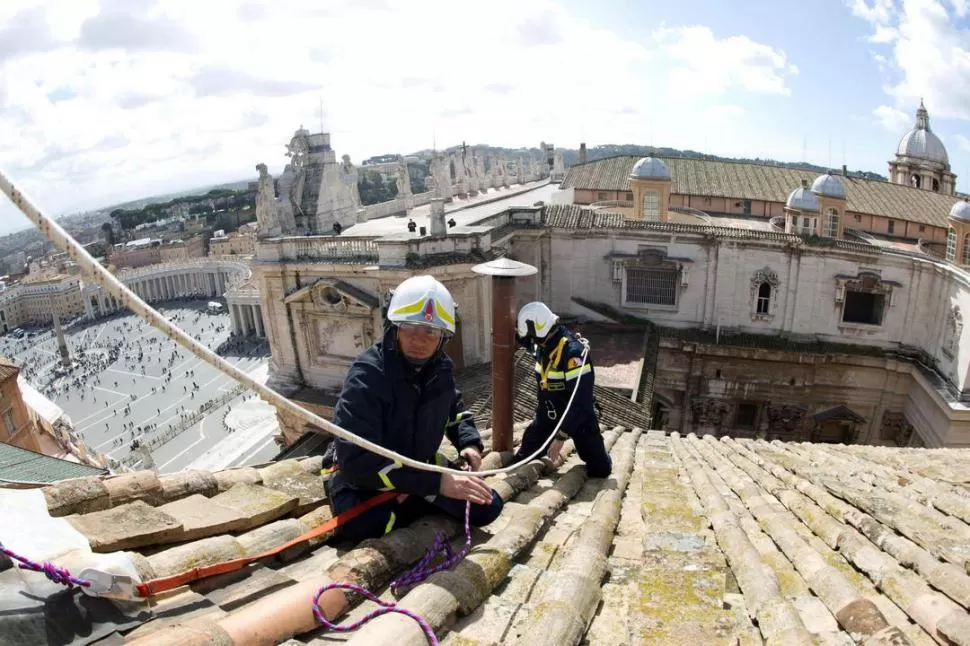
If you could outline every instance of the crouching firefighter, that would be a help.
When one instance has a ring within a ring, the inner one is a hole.
[[[593,393],[594,373],[588,350],[588,342],[579,335],[570,332],[543,302],[531,302],[522,307],[517,318],[517,337],[520,344],[530,350],[535,358],[535,373],[538,391],[536,412],[532,421],[525,431],[514,461],[524,459],[540,448],[565,414],[556,438],[552,443],[547,454],[553,460],[557,459],[564,441],[571,436],[579,456],[586,464],[589,477],[604,478],[611,474],[612,462],[605,448],[598,421]],[[567,404],[577,386],[577,392],[567,412]],[[583,363],[584,350],[587,357]]]
[[[356,435],[418,461],[454,467],[437,452],[444,436],[448,437],[471,470],[479,470],[483,445],[471,414],[466,411],[453,377],[453,364],[442,348],[456,330],[456,307],[448,290],[430,275],[407,278],[392,292],[382,340],[361,354],[351,365],[334,411],[333,422]],[[408,467],[336,438],[324,459],[325,468],[329,466],[326,484],[333,514],[341,514],[382,492],[393,491],[401,494],[349,520],[338,530],[341,537],[356,540],[378,537],[425,514],[439,512],[464,520],[466,501],[470,501],[470,523],[478,527],[494,521],[502,510],[502,500],[480,477],[432,473]]]

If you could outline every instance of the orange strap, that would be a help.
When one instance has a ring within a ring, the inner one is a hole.
[[[334,530],[363,513],[400,495],[398,492],[388,491],[376,495],[290,541],[257,555],[194,568],[175,575],[155,579],[135,585],[139,597],[147,598],[158,594],[201,579],[238,570],[252,563],[268,557],[274,556],[294,546]]]

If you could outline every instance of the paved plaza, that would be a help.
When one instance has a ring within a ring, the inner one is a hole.
[[[130,465],[145,458],[147,452],[159,472],[174,472],[191,467],[194,461],[213,461],[209,453],[217,453],[224,466],[265,461],[277,453],[269,426],[261,425],[262,435],[255,436],[250,428],[237,435],[231,427],[231,409],[255,398],[255,394],[182,348],[130,312],[75,326],[64,331],[75,363],[71,373],[60,374],[56,337],[47,329],[28,339],[0,338],[0,351],[21,366],[24,377],[70,416],[80,439],[93,449]],[[231,339],[229,314],[207,314],[205,299],[157,305],[157,309],[171,321],[242,370],[265,381],[269,351],[264,339]]]

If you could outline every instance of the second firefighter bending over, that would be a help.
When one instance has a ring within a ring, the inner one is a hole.
[[[602,479],[611,473],[612,463],[604,445],[598,422],[593,394],[594,374],[592,362],[588,352],[583,364],[583,354],[589,343],[570,331],[543,302],[531,302],[522,307],[517,318],[517,335],[519,343],[531,351],[535,358],[535,370],[538,404],[532,421],[525,431],[514,460],[519,461],[534,453],[548,438],[564,415],[559,431],[548,452],[549,458],[556,460],[564,441],[571,437],[580,458],[586,463],[588,476]],[[578,390],[567,412],[566,408],[578,381]]]

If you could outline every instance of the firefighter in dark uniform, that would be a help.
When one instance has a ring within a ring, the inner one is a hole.
[[[531,302],[522,307],[517,318],[517,334],[519,342],[533,353],[535,360],[535,373],[538,391],[538,404],[532,421],[525,431],[519,448],[515,456],[516,461],[526,458],[542,446],[565,414],[555,440],[551,444],[548,454],[551,459],[556,460],[563,442],[571,437],[580,458],[586,463],[588,475],[595,478],[605,478],[611,473],[612,461],[605,448],[598,422],[593,394],[594,378],[593,366],[588,353],[588,342],[577,334],[572,333],[543,302]],[[578,384],[578,389],[568,412],[565,408]]]
[[[455,330],[455,305],[447,288],[431,276],[418,276],[405,280],[393,293],[388,308],[384,339],[361,354],[350,368],[334,411],[333,422],[354,434],[418,461],[453,467],[437,451],[446,435],[472,471],[480,469],[483,446],[471,414],[466,411],[452,374],[453,364],[442,348]],[[340,439],[335,439],[324,458],[328,494],[334,515],[343,513],[385,490],[402,494],[349,520],[338,530],[341,537],[358,540],[380,536],[429,513],[442,512],[464,520],[466,501],[471,502],[469,521],[475,527],[493,522],[503,508],[502,499],[479,477],[428,472],[405,466]]]

